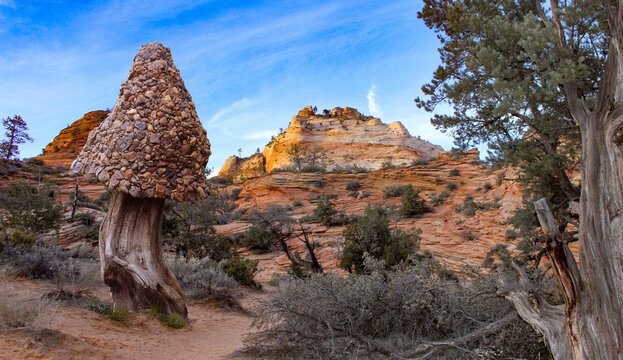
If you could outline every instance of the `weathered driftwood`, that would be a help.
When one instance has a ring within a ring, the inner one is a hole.
[[[153,304],[164,314],[178,313],[186,318],[187,312],[184,295],[175,277],[165,264],[162,252],[162,241],[161,237],[164,200],[151,198],[136,198],[119,191],[114,191],[106,217],[102,224],[99,237],[101,266],[104,282],[110,287],[113,300],[116,305],[138,310]]]

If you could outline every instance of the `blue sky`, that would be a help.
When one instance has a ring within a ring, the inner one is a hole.
[[[447,149],[452,146],[452,140],[434,129],[429,122],[431,115],[416,107],[412,99],[421,94],[420,87],[429,80],[439,61],[437,50],[439,43],[435,36],[416,16],[422,5],[420,1],[247,1],[117,0],[109,1],[65,0],[0,0],[0,118],[19,113],[28,122],[34,143],[21,145],[22,157],[34,156],[65,127],[89,111],[113,107],[121,84],[126,79],[134,57],[142,44],[157,41],[171,48],[173,58],[196,105],[197,111],[211,141],[213,154],[208,165],[218,170],[225,159],[242,147],[245,156],[264,146],[303,106],[316,105],[319,109],[350,106],[379,117],[386,123],[401,121],[413,135],[418,135]]]

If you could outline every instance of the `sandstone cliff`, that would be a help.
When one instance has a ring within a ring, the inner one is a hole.
[[[81,118],[77,120],[66,128],[61,131],[59,135],[55,137],[53,141],[46,146],[42,155],[37,156],[48,165],[53,166],[58,166],[69,167],[80,151],[86,142],[90,131],[99,125],[106,117],[109,113],[108,111],[98,110],[87,113]]]
[[[354,108],[334,108],[329,115],[316,115],[310,105],[293,117],[287,129],[271,140],[262,153],[264,168],[255,172],[248,172],[249,176],[292,165],[287,151],[294,144],[300,144],[307,148],[321,147],[326,153],[325,167],[330,171],[338,167],[353,166],[374,170],[389,166],[405,166],[417,159],[428,159],[434,157],[444,150],[440,147],[410,135],[406,128],[399,122],[384,125],[379,118],[363,115]],[[261,162],[256,155],[247,159],[230,157],[223,166],[219,176],[239,178],[248,177],[240,174],[241,169],[256,168]],[[253,165],[245,163],[252,161]]]

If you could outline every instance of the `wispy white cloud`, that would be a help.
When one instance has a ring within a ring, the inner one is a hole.
[[[243,135],[241,138],[247,140],[253,140],[270,138],[272,136],[277,134],[279,130],[274,130],[258,131]]]
[[[368,91],[367,95],[368,103],[368,109],[371,115],[378,117],[382,117],[384,115],[383,114],[379,105],[377,102],[376,85],[374,82]]]
[[[255,103],[256,100],[245,97],[237,101],[231,105],[227,107],[223,108],[219,110],[212,116],[208,122],[207,126],[216,126],[219,121],[230,114],[242,110],[246,109]]]
[[[15,8],[15,2],[12,0],[0,0],[0,6],[7,6],[13,8]]]

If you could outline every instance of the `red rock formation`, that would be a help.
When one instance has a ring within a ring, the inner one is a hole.
[[[98,110],[87,113],[81,118],[73,123],[69,126],[61,131],[59,135],[55,137],[53,141],[46,146],[42,155],[37,157],[44,161],[47,165],[56,167],[60,166],[65,167],[69,167],[73,161],[77,156],[86,142],[90,131],[99,125],[106,117],[109,113],[108,111]]]

